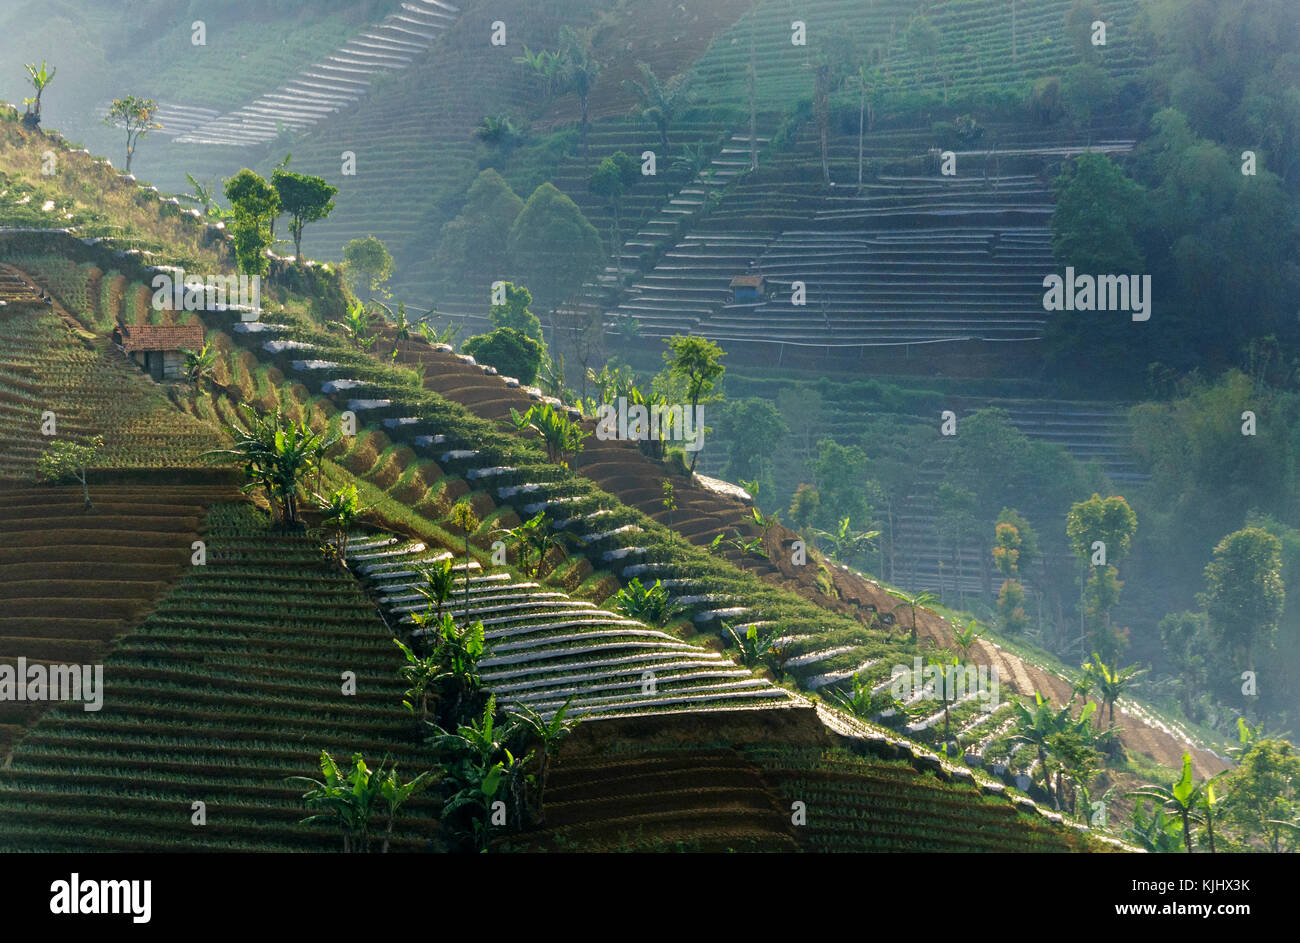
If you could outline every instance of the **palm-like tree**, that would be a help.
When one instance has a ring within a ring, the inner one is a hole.
[[[328,496],[316,495],[323,523],[335,531],[335,552],[339,561],[346,562],[350,530],[363,513],[369,509],[360,503],[356,485],[350,484],[331,492]]]
[[[1150,784],[1126,795],[1130,798],[1148,798],[1159,802],[1164,809],[1177,815],[1181,822],[1184,847],[1187,854],[1193,851],[1190,822],[1201,820],[1197,812],[1206,806],[1208,783],[1197,784],[1194,780],[1190,753],[1184,753],[1182,772],[1180,778],[1169,786]]]
[[[210,377],[217,359],[217,353],[212,347],[210,342],[206,342],[198,351],[182,348],[181,352],[185,359],[185,372],[187,380],[192,384],[196,391],[202,393],[202,380]]]
[[[557,753],[560,742],[571,733],[578,721],[568,720],[566,716],[573,699],[571,696],[548,720],[529,705],[521,703],[511,708],[508,712],[520,729],[527,732],[538,745],[538,771],[536,777],[537,786],[534,798],[534,821],[540,825],[544,820],[544,794],[548,779],[551,761]]]
[[[399,668],[399,676],[411,686],[404,693],[403,706],[414,715],[418,704],[420,724],[427,723],[429,716],[428,706],[431,695],[436,697],[438,685],[449,677],[439,659],[433,655],[417,656],[412,649],[397,639],[393,639],[403,654],[407,663]]]
[[[837,562],[846,562],[860,553],[864,553],[869,550],[871,541],[880,535],[880,531],[857,532],[851,529],[850,518],[847,516],[840,520],[834,533],[815,528],[815,535],[828,543],[831,549],[831,558]]]
[[[1120,669],[1116,666],[1106,666],[1098,654],[1093,652],[1091,664],[1096,687],[1108,709],[1108,723],[1113,725],[1114,721],[1113,715],[1116,702],[1138,677],[1146,673],[1147,669],[1140,669],[1135,665]]]
[[[465,576],[465,596],[467,615],[470,603],[470,585],[469,572],[470,568],[469,537],[471,533],[477,531],[481,524],[479,519],[474,512],[472,505],[466,500],[461,500],[452,509],[452,523],[464,534]]]
[[[523,55],[515,58],[514,62],[524,66],[526,71],[540,80],[544,98],[549,99],[555,94],[561,61],[559,55],[543,49],[533,53],[524,44]]]
[[[1082,708],[1077,719],[1070,717],[1071,704],[1067,703],[1057,711],[1039,692],[1035,692],[1035,703],[1032,712],[1016,699],[1012,702],[1015,713],[1016,733],[1011,739],[1017,742],[1023,742],[1035,748],[1045,783],[1050,786],[1051,772],[1050,756],[1054,739],[1061,734],[1073,735],[1086,745],[1095,739],[1089,720],[1097,705],[1089,703]]]
[[[970,654],[979,636],[977,619],[971,619],[963,630],[954,626],[954,642],[958,649],[962,664],[970,661]]]
[[[321,780],[300,776],[288,777],[286,781],[305,784],[309,787],[303,798],[309,807],[323,810],[302,820],[304,824],[316,821],[334,821],[341,828],[344,853],[357,852],[364,853],[370,851],[370,823],[377,806],[384,805],[389,820],[380,852],[387,852],[396,818],[401,807],[411,798],[435,782],[440,774],[428,770],[407,783],[402,783],[393,764],[385,757],[374,771],[368,768],[361,753],[354,753],[346,776],[328,752],[323,750],[320,758]]]
[[[416,589],[429,603],[428,613],[413,616],[417,623],[423,626],[436,620],[441,622],[442,608],[453,592],[455,579],[453,559],[449,556],[424,564],[417,564],[416,569],[424,585],[417,585]]]
[[[567,467],[567,459],[581,450],[583,440],[592,434],[582,430],[579,424],[571,420],[549,403],[541,403],[532,405],[526,413],[521,414],[511,407],[512,424],[521,431],[531,429],[540,435],[545,445],[549,460]]]
[[[589,123],[590,98],[601,69],[601,64],[595,59],[592,51],[590,30],[577,31],[568,26],[561,28],[559,62],[556,72],[557,90],[562,93],[573,92],[578,97],[580,105],[580,127],[584,135]]]
[[[341,331],[353,347],[359,351],[368,350],[375,340],[370,310],[359,301],[353,300],[348,303],[345,315],[341,320],[330,322],[330,325]]]
[[[938,595],[929,591],[924,591],[914,594],[910,594],[905,591],[896,589],[887,589],[888,594],[900,600],[909,608],[911,619],[910,630],[912,643],[917,642],[917,609],[928,609],[929,604],[938,600]]]
[[[41,117],[41,99],[43,92],[52,81],[57,69],[48,67],[43,59],[39,66],[28,63],[24,63],[24,68],[28,74],[28,80],[36,92],[35,96],[24,99],[24,104],[28,110],[23,121],[32,126],[39,125]]]
[[[693,94],[690,88],[691,77],[686,73],[680,73],[669,78],[666,82],[660,81],[648,64],[639,61],[638,69],[642,77],[640,81],[628,80],[624,85],[637,96],[638,102],[634,111],[656,127],[664,154],[669,150],[669,128],[683,108],[692,100]]]

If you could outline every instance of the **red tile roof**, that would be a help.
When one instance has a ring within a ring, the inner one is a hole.
[[[765,280],[764,276],[760,275],[737,275],[730,281],[730,288],[746,287],[759,288],[764,286]]]
[[[148,351],[189,349],[198,350],[203,347],[205,340],[204,328],[196,322],[185,325],[155,325],[119,324],[117,332],[126,353],[144,350]]]

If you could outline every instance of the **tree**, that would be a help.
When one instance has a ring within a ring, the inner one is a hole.
[[[551,527],[551,523],[544,509],[528,520],[513,528],[499,528],[493,531],[493,535],[498,535],[515,544],[519,571],[525,577],[533,578],[539,575],[546,556],[552,548],[558,545],[558,540]]]
[[[272,244],[271,226],[280,209],[279,193],[264,178],[245,167],[226,181],[224,192],[231,205],[234,218],[232,229],[237,260],[242,271],[248,274],[263,276],[269,271],[269,261],[265,254]]]
[[[88,491],[87,477],[88,467],[104,444],[102,436],[97,436],[87,444],[78,444],[56,439],[40,456],[37,463],[37,477],[49,483],[54,483],[71,480],[81,483],[83,490],[84,509],[89,510],[93,507]]]
[[[610,604],[619,611],[632,618],[654,625],[663,625],[680,612],[680,607],[675,604],[659,580],[647,587],[638,578],[634,578],[610,598]]]
[[[940,32],[924,14],[917,14],[910,20],[903,37],[906,50],[918,61],[917,82],[921,81],[920,66],[925,63],[932,63],[938,56],[941,40]]]
[[[383,243],[371,234],[363,238],[355,238],[346,244],[343,251],[344,269],[355,292],[363,285],[367,285],[371,291],[387,295],[384,285],[393,274],[394,265],[392,257]]]
[[[309,807],[325,810],[302,820],[302,824],[324,820],[337,822],[342,833],[344,853],[366,853],[370,851],[371,819],[380,805],[386,809],[388,821],[380,853],[388,852],[394,824],[400,809],[405,802],[437,781],[440,774],[429,770],[404,785],[398,777],[396,766],[386,756],[376,770],[369,769],[361,753],[354,753],[346,777],[327,751],[322,751],[320,762],[322,781],[302,776],[288,777],[285,781],[306,784],[309,788],[302,798]]]
[[[625,85],[638,99],[633,111],[657,129],[663,153],[667,154],[670,146],[669,129],[680,113],[694,98],[689,73],[679,73],[664,81],[660,80],[647,63],[639,62],[637,67],[642,79],[625,81]]]
[[[1067,515],[1067,535],[1072,550],[1085,567],[1098,555],[1104,554],[1104,564],[1096,564],[1089,579],[1095,616],[1109,624],[1109,613],[1118,598],[1120,584],[1111,570],[1127,555],[1137,528],[1137,516],[1122,496],[1111,496],[1104,499],[1095,492],[1090,499],[1072,505]],[[1086,608],[1081,605],[1080,620],[1086,615]]]
[[[302,232],[305,224],[326,218],[334,208],[332,197],[338,192],[338,188],[328,184],[322,177],[302,174],[278,168],[272,173],[271,182],[279,197],[280,210],[290,216],[289,228],[294,241],[295,256],[301,260],[301,248]]]
[[[523,202],[496,170],[489,168],[481,172],[470,187],[464,206],[456,217],[443,225],[433,257],[433,264],[441,281],[447,284],[488,284],[503,277],[507,270],[508,260],[505,249],[510,228],[524,206]]]
[[[416,585],[417,591],[427,599],[428,610],[422,623],[418,615],[412,617],[423,627],[441,619],[442,608],[453,592],[455,579],[453,559],[449,554],[444,558],[428,563],[416,564],[415,568],[423,585]]]
[[[559,61],[556,73],[557,89],[561,94],[572,92],[578,97],[580,106],[580,127],[584,134],[589,123],[590,107],[590,97],[602,67],[592,54],[592,33],[591,29],[575,30],[568,25],[561,27]]]
[[[1011,740],[1025,743],[1035,748],[1045,786],[1050,787],[1053,775],[1052,751],[1062,734],[1070,736],[1069,749],[1074,750],[1079,745],[1090,745],[1095,738],[1092,733],[1090,719],[1097,706],[1087,702],[1080,710],[1076,719],[1071,717],[1071,702],[1053,710],[1050,702],[1036,691],[1033,710],[1028,709],[1019,699],[1011,702],[1015,713],[1015,733]],[[1061,806],[1061,793],[1059,787],[1054,794],[1058,811]]]
[[[679,335],[664,340],[669,349],[663,353],[664,361],[670,374],[683,380],[686,385],[686,392],[692,414],[694,414],[697,406],[712,393],[725,372],[725,367],[719,362],[726,354],[713,342],[701,337]],[[692,454],[689,470],[692,475],[701,450],[697,449]]]
[[[910,630],[911,640],[914,644],[918,638],[917,625],[917,609],[928,610],[929,604],[938,600],[938,596],[932,592],[924,591],[913,594],[897,589],[886,589],[889,595],[902,601],[908,608],[910,612]]]
[[[1194,780],[1190,753],[1184,753],[1181,777],[1169,786],[1150,784],[1126,795],[1130,798],[1146,798],[1161,803],[1166,810],[1177,815],[1181,822],[1184,848],[1187,853],[1193,852],[1190,823],[1198,818],[1197,813],[1205,801],[1207,783],[1196,784]]]
[[[1003,630],[1012,635],[1019,635],[1026,629],[1030,621],[1024,607],[1026,599],[1023,585],[1015,579],[1006,578],[1001,585],[996,604],[999,620]]]
[[[322,524],[334,531],[334,548],[338,561],[346,561],[350,530],[363,513],[369,509],[360,503],[356,486],[352,483],[331,492],[328,496],[317,495],[318,505],[322,520]]]
[[[202,392],[201,385],[203,380],[210,377],[217,359],[217,353],[212,347],[210,342],[205,342],[201,349],[196,351],[182,348],[181,352],[185,359],[185,373],[187,381],[197,390]]]
[[[809,527],[816,516],[820,505],[820,495],[816,488],[806,483],[800,483],[794,492],[789,512],[790,518],[801,530]]]
[[[820,64],[814,67],[814,79],[813,112],[818,131],[823,182],[825,186],[830,187],[830,178],[828,152],[828,142],[830,119],[830,65]]]
[[[526,140],[527,132],[525,127],[517,124],[512,117],[506,114],[486,115],[473,132],[474,137],[489,147],[497,150],[503,160],[508,159],[510,153]]]
[[[178,198],[183,201],[191,203],[201,208],[204,216],[209,219],[216,220],[226,220],[233,216],[233,212],[220,206],[216,198],[218,190],[216,178],[205,184],[187,172],[185,176],[193,191],[189,194],[179,194]]]
[[[25,62],[24,67],[28,75],[28,80],[36,92],[35,96],[25,99],[23,103],[26,109],[23,120],[24,124],[33,127],[39,125],[41,118],[41,99],[44,91],[53,80],[56,72],[56,68],[47,68],[46,63],[43,59],[39,66]]]
[[[466,609],[468,616],[470,591],[469,568],[470,561],[469,550],[469,535],[480,527],[481,522],[475,513],[472,505],[468,500],[462,499],[453,506],[451,515],[452,523],[464,533],[465,574],[465,587]]]
[[[1285,602],[1285,588],[1281,575],[1281,540],[1259,527],[1247,527],[1224,537],[1215,548],[1213,559],[1205,568],[1206,588],[1204,603],[1213,635],[1220,651],[1229,651],[1238,669],[1255,671],[1257,653],[1272,647]]]
[[[772,459],[790,430],[780,412],[768,400],[753,397],[727,402],[723,408],[716,431],[728,440],[728,460],[725,474],[732,480],[749,479],[760,480],[770,471]]]
[[[494,367],[503,375],[517,378],[521,384],[531,384],[536,378],[544,353],[541,343],[511,327],[500,327],[490,333],[469,338],[462,346],[463,352],[474,357],[476,361]]]
[[[575,203],[547,181],[534,191],[513,223],[507,238],[507,249],[514,268],[540,299],[552,311],[575,291],[604,257],[600,236]]]
[[[550,461],[567,467],[567,459],[582,450],[582,441],[592,434],[582,430],[580,425],[548,402],[533,404],[523,415],[511,407],[512,424],[521,432],[530,429],[534,431],[542,438]]]
[[[843,446],[831,439],[823,439],[817,442],[817,454],[810,464],[815,478],[820,510],[816,517],[819,524],[833,525],[840,514],[864,522],[872,521],[875,510],[868,501],[869,491],[866,485],[869,459],[865,452],[857,445]]]
[[[1117,701],[1148,669],[1140,669],[1135,665],[1120,669],[1118,665],[1106,666],[1100,655],[1094,652],[1092,656],[1092,661],[1084,666],[1098,691],[1108,712],[1108,725],[1114,725],[1114,709]]]
[[[1225,775],[1226,796],[1223,802],[1223,818],[1253,837],[1263,840],[1270,851],[1278,853],[1284,850],[1282,822],[1292,822],[1300,808],[1300,759],[1291,743],[1280,739],[1264,739],[1254,742],[1240,758],[1239,766]],[[1288,850],[1293,851],[1300,846],[1293,831]]]
[[[394,642],[402,652],[407,663],[399,667],[398,675],[411,686],[404,693],[403,707],[415,715],[417,703],[419,708],[419,719],[422,726],[429,721],[429,700],[431,695],[436,696],[438,684],[447,677],[441,660],[433,655],[417,656],[412,649],[395,638]]]
[[[548,720],[528,704],[521,702],[509,709],[508,713],[521,729],[537,743],[538,768],[534,798],[534,822],[541,825],[544,821],[544,796],[552,761],[557,753],[560,744],[579,723],[566,717],[573,699],[571,696]]]
[[[620,279],[622,275],[621,262],[621,211],[625,194],[641,177],[639,162],[631,156],[620,150],[603,159],[595,171],[588,179],[587,186],[591,192],[603,198],[612,210],[610,251],[615,261]]]
[[[248,482],[243,489],[246,493],[261,488],[272,511],[283,523],[292,525],[298,522],[298,492],[301,480],[313,469],[318,469],[324,453],[341,438],[336,430],[316,434],[306,424],[284,418],[278,407],[272,414],[260,414],[248,404],[241,403],[242,416],[239,425],[226,425],[226,431],[233,440],[231,448],[206,451],[201,457],[230,456],[242,463]]]
[[[490,310],[490,317],[495,328],[510,328],[544,345],[541,322],[530,308],[533,300],[532,295],[526,287],[509,282],[505,282],[502,289],[505,297],[504,304],[493,304]]]
[[[105,124],[124,129],[126,136],[126,158],[125,173],[130,173],[132,161],[138,141],[152,130],[159,130],[163,126],[154,120],[158,107],[155,100],[142,98],[133,95],[113,101],[104,120]]]
[[[853,531],[850,526],[850,518],[846,516],[840,520],[835,531],[815,530],[816,536],[830,545],[830,557],[837,562],[845,563],[852,560],[856,557],[869,551],[871,541],[880,535],[880,531],[869,531],[863,532]]]
[[[328,322],[328,326],[342,332],[354,349],[363,352],[369,350],[377,338],[374,328],[370,309],[359,301],[349,298],[342,320]]]

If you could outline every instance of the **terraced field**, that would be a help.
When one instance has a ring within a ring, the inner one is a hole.
[[[217,500],[229,500],[237,495],[233,485],[186,485],[179,479],[166,485],[95,484],[93,510],[84,510],[80,487],[0,487],[0,662],[13,665],[20,656],[30,664],[91,664],[100,662],[115,638],[129,630],[184,571],[190,560],[192,542],[200,537],[206,507]],[[40,712],[41,703],[7,701],[0,704],[0,749],[5,751],[20,729]]]
[[[286,775],[318,775],[317,761],[322,747],[341,759],[361,750],[372,764],[390,753],[408,778],[432,765],[400,703],[405,684],[396,678],[393,637],[350,575],[324,562],[317,547],[302,536],[273,531],[260,513],[243,503],[215,505],[206,521],[207,565],[192,567],[143,623],[120,638],[105,663],[106,704],[98,713],[62,706],[47,712],[15,749],[0,779],[0,844],[6,850],[231,851],[337,851],[339,840],[331,827],[302,825],[301,788],[284,783]],[[436,801],[416,799],[396,827],[396,850],[420,850],[436,832]],[[207,804],[207,825],[191,825],[191,802]],[[344,694],[344,672],[356,673],[355,694]]]

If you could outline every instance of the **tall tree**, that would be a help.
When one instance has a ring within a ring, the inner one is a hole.
[[[226,181],[224,192],[232,207],[234,218],[232,229],[237,260],[241,270],[247,274],[263,276],[269,269],[269,261],[265,254],[272,244],[271,225],[280,208],[279,193],[265,179],[245,167]]]
[[[290,216],[289,228],[294,241],[295,255],[300,260],[302,255],[301,243],[304,224],[326,218],[335,206],[331,198],[338,192],[338,188],[330,185],[322,177],[302,174],[278,168],[272,172],[271,183],[279,196],[280,210]]]
[[[126,159],[125,172],[130,173],[132,161],[138,141],[151,131],[161,129],[162,125],[154,120],[158,109],[156,100],[131,95],[113,101],[104,120],[106,124],[124,129],[126,136]]]
[[[486,285],[508,276],[508,260],[506,245],[511,226],[522,210],[525,203],[495,169],[487,168],[480,173],[469,189],[464,207],[456,217],[442,226],[432,261],[439,279],[445,285],[463,285],[467,283]]]
[[[713,342],[701,337],[681,335],[664,339],[669,348],[663,355],[665,364],[671,374],[685,381],[687,397],[693,415],[698,405],[709,397],[725,372],[725,368],[719,361],[727,354]],[[692,452],[689,470],[692,475],[701,450],[697,449]],[[698,435],[704,430],[697,430]]]
[[[388,296],[384,285],[392,275],[394,267],[393,259],[383,242],[372,235],[351,239],[344,247],[343,255],[344,263],[344,272],[357,292],[364,284],[372,291]]]
[[[1247,527],[1224,537],[1214,549],[1213,560],[1205,567],[1206,589],[1204,600],[1212,631],[1220,651],[1230,655],[1238,670],[1256,670],[1258,654],[1271,649],[1285,602],[1285,588],[1281,575],[1281,541],[1260,527]]]
[[[507,240],[507,249],[514,269],[532,290],[535,296],[553,312],[567,298],[578,289],[604,257],[600,236],[575,203],[547,181],[534,191],[511,226]]]
[[[637,65],[641,80],[629,80],[625,83],[638,99],[634,111],[657,129],[662,150],[667,154],[670,145],[669,132],[671,126],[685,107],[693,100],[694,94],[691,88],[691,77],[687,72],[674,75],[666,81],[661,81],[648,64],[640,61]]]

